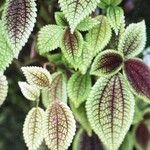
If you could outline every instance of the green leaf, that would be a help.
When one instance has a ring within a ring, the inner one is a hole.
[[[81,103],[82,103],[86,100],[91,88],[91,78],[89,74],[82,75],[80,72],[75,72],[77,73],[74,73],[71,77],[68,82],[67,91],[68,91],[68,95],[70,99],[75,106],[75,107],[79,107]]]
[[[43,135],[44,127],[43,129],[43,124],[45,113],[44,115],[44,110],[38,107],[37,108],[33,108],[31,109],[26,117],[23,128],[23,133],[24,139],[26,144],[29,149],[36,150],[42,143],[44,137]]]
[[[27,41],[30,35],[36,21],[36,10],[37,12],[35,0],[18,0],[20,1],[14,0],[7,0],[6,3],[5,8],[3,12],[2,18],[4,26],[4,29],[6,32],[8,40],[11,44],[13,49],[12,49],[15,56],[16,57],[18,56],[19,52],[25,44]]]
[[[122,54],[114,50],[106,50],[102,52],[95,58],[95,59],[92,65],[91,72],[89,72],[93,75],[99,76],[104,75],[110,76],[116,74],[121,68],[123,64],[123,58]]]
[[[46,115],[44,125],[44,132],[46,145],[47,145],[49,149],[66,150],[70,145],[73,139],[73,137],[75,133],[76,127],[74,118],[72,113],[69,107],[65,103],[58,101],[54,101],[56,102],[51,103],[49,107],[46,111]]]
[[[55,20],[57,25],[62,26],[68,26],[68,24],[67,20],[62,12],[55,12]]]
[[[66,29],[66,30],[63,36],[61,48],[64,55],[68,62],[75,68],[79,67],[78,66],[79,57],[80,57],[82,53],[83,43],[83,38],[80,32],[76,31],[72,34],[69,29]]]
[[[117,150],[122,142],[127,132],[128,131],[133,119],[134,109],[134,97],[130,91],[127,84],[125,79],[124,79],[123,75],[119,74],[117,74],[113,76],[108,78],[100,78],[93,87],[87,101],[86,106],[88,118],[91,125],[96,134],[98,135],[101,140],[108,149]]]
[[[40,30],[40,31],[38,35],[38,41],[37,46],[38,44],[38,50],[40,54],[41,55],[48,52],[52,51],[59,47],[60,47],[62,38],[64,31],[62,27],[55,25],[48,25],[44,27]]]
[[[70,0],[66,1],[62,0],[59,0],[60,5],[61,9],[63,12],[69,23],[71,29],[71,33],[73,33],[78,24],[95,9],[96,9],[97,3],[100,1],[98,0],[91,0],[87,1],[77,0]]]
[[[78,24],[77,29],[81,31],[87,31],[91,29],[96,25],[100,23],[96,20],[96,19],[89,16],[87,17],[82,21]]]
[[[95,54],[102,50],[109,42],[111,37],[111,28],[106,17],[101,15],[102,16],[98,16],[97,19],[99,23],[98,25],[94,26],[95,27],[91,29],[86,36],[86,40],[90,45],[92,49],[92,50]]]
[[[122,24],[124,24],[124,22],[125,22],[123,9],[117,6],[115,7],[111,7],[111,6],[107,8],[107,17],[110,24],[113,30],[115,31],[116,35],[118,35],[118,33],[121,28]]]
[[[119,43],[118,48],[119,51],[123,51],[124,54],[126,59],[132,58],[133,57],[141,53],[145,46],[146,40],[146,29],[145,22],[143,21],[139,23],[134,23],[129,25],[126,29],[124,33],[120,39]]]

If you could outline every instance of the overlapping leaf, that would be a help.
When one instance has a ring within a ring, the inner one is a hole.
[[[125,60],[124,71],[126,76],[132,88],[130,89],[133,89],[134,93],[138,95],[138,96],[143,98],[149,102],[150,102],[150,68],[141,61],[142,60],[136,59],[130,59],[126,61]]]
[[[91,88],[91,78],[89,74],[82,75],[80,72],[75,72],[77,73],[74,73],[71,77],[68,82],[68,88],[67,86],[68,95],[70,99],[75,106],[75,107],[79,107],[81,103],[82,103],[86,100]]]
[[[110,41],[111,35],[111,28],[106,17],[101,15],[102,16],[98,16],[97,19],[99,23],[98,25],[94,26],[95,27],[91,29],[86,36],[86,40],[90,45],[92,49],[93,52],[95,52],[95,54],[102,50],[108,43]]]
[[[106,50],[102,52],[101,52],[95,59],[92,65],[91,72],[91,74],[99,76],[104,75],[112,75],[118,72],[121,68],[123,63],[123,59],[122,55],[118,52],[114,50]]]
[[[59,47],[60,47],[62,38],[64,31],[62,27],[55,25],[48,25],[44,27],[40,30],[40,31],[38,35],[38,50],[41,55],[47,52],[54,50]]]
[[[145,23],[143,20],[142,22],[134,24],[134,23],[128,26],[125,31],[121,38],[120,39],[118,49],[119,51],[123,51],[123,52],[125,56],[125,58],[131,58],[137,55],[144,49],[146,40],[146,30]]]
[[[100,1],[98,0],[87,0],[89,1],[85,0],[86,1],[78,0],[69,0],[65,1],[63,0],[59,0],[60,5],[63,12],[69,23],[71,30],[72,34],[73,33],[78,24],[87,16],[96,8],[97,4]]]
[[[56,12],[55,15],[55,20],[57,25],[62,26],[68,26],[68,24],[67,20],[62,12]]]
[[[92,89],[86,104],[88,118],[90,122],[93,129],[108,149],[117,150],[122,142],[132,122],[134,111],[134,98],[128,87],[124,78],[121,74],[117,74],[109,78],[100,78],[96,83]]]
[[[25,44],[27,41],[31,32],[33,29],[35,21],[36,15],[36,5],[35,0],[7,0],[5,8],[3,14],[2,19],[3,17],[4,29],[6,30],[8,37],[9,42],[12,44],[14,54],[17,58],[19,52]]]
[[[65,150],[69,147],[71,143],[76,130],[75,121],[72,113],[69,107],[65,103],[58,101],[56,103],[56,101],[52,103],[51,103],[50,107],[46,110],[45,125],[44,131],[45,135],[45,139],[47,146],[51,149],[61,150]]]
[[[25,120],[23,130],[23,134],[25,142],[28,148],[33,150],[37,150],[37,149],[42,143],[44,137],[43,132],[43,127],[44,115],[45,115],[43,110],[41,108],[37,107],[38,108],[32,108],[29,112]]]

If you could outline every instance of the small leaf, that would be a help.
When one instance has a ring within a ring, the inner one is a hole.
[[[98,0],[91,0],[87,1],[77,0],[70,0],[66,1],[62,0],[59,0],[60,6],[63,12],[69,23],[71,29],[71,33],[73,33],[78,24],[95,9],[96,9],[97,3],[100,1]]]
[[[40,88],[42,88],[49,87],[51,83],[51,79],[52,81],[50,73],[45,69],[41,67],[37,67],[31,66],[29,67],[23,67],[21,68],[29,84],[34,85]]]
[[[44,26],[40,31],[38,35],[38,50],[41,55],[45,53],[49,52],[56,49],[56,48],[60,47],[61,42],[64,31],[62,27],[55,25],[46,25],[48,26]]]
[[[4,28],[7,33],[8,37],[8,39],[12,45],[13,47],[13,52],[16,57],[17,57],[19,52],[25,44],[27,41],[33,29],[36,19],[36,10],[37,12],[35,0],[7,0],[6,4],[2,17],[4,24]]]
[[[91,88],[91,78],[89,74],[82,75],[80,72],[75,72],[77,73],[74,73],[71,77],[68,82],[67,91],[68,91],[68,95],[70,99],[75,106],[75,107],[79,107],[81,103],[82,103],[86,100]]]
[[[98,76],[104,75],[108,75],[108,76],[116,74],[121,68],[123,63],[123,59],[122,55],[118,52],[114,50],[106,50],[102,52],[95,58],[95,59],[92,65],[91,72],[91,74]]]
[[[55,12],[55,20],[57,25],[62,26],[68,26],[68,24],[67,20],[62,12]]]
[[[126,59],[132,58],[133,57],[139,54],[140,53],[141,53],[145,46],[146,40],[146,31],[145,22],[143,21],[139,23],[134,24],[136,23],[134,23],[132,24],[127,27],[119,42],[118,50],[121,51],[123,51],[124,54]]]
[[[114,31],[115,31],[116,35],[118,35],[118,33],[121,28],[122,24],[124,24],[124,22],[125,22],[123,9],[117,6],[115,7],[111,7],[111,6],[107,8],[107,17],[110,24]]]
[[[52,103],[51,104],[47,110],[46,109],[45,125],[45,129],[44,127],[45,133],[45,140],[47,145],[49,149],[66,150],[70,145],[72,141],[73,137],[75,133],[76,127],[74,118],[72,113],[69,107],[64,103],[59,101],[56,101]]]
[[[102,16],[98,16],[97,19],[99,23],[98,25],[94,26],[95,27],[91,29],[86,36],[86,40],[90,45],[92,49],[92,50],[95,54],[102,50],[109,42],[111,37],[111,28],[106,17],[101,15]]]
[[[87,113],[89,121],[93,129],[102,141],[106,148],[114,150],[117,150],[122,142],[131,124],[133,119],[134,109],[134,98],[128,87],[124,78],[121,74],[117,74],[109,78],[100,78],[93,87],[90,94],[86,104]]]
[[[0,74],[0,107],[2,105],[6,98],[8,90],[8,83],[6,78],[1,72]]]
[[[25,82],[18,82],[20,88],[22,93],[24,96],[25,97],[29,100],[34,101],[38,99],[40,95],[40,89],[38,88],[36,88],[36,86],[31,85]]]
[[[128,81],[132,88],[131,88],[135,94],[142,98],[143,99],[150,103],[150,68],[141,61],[142,60],[136,59],[130,59],[126,61],[125,62],[124,67],[124,71]]]
[[[42,143],[44,137],[43,134],[43,123],[44,119],[43,119],[45,114],[44,113],[43,109],[42,109],[38,107],[36,108],[32,108],[29,112],[25,120],[23,130],[23,134],[25,142],[28,148],[33,150],[37,150],[37,149]]]
[[[83,44],[83,38],[81,34],[79,33],[81,32],[75,31],[72,35],[69,29],[66,29],[66,30],[63,37],[62,41],[62,45],[61,48],[64,55],[67,60],[70,64],[76,68],[77,68],[77,65],[79,57],[81,56]]]

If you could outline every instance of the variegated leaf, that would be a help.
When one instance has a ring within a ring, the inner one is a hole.
[[[67,150],[70,145],[72,141],[73,137],[75,133],[76,127],[74,118],[72,113],[69,107],[65,103],[58,101],[54,101],[56,102],[51,103],[49,107],[46,111],[45,123],[44,127],[45,139],[47,145],[50,149],[57,150]]]
[[[33,30],[34,24],[36,20],[36,10],[37,12],[35,0],[7,0],[5,8],[2,17],[4,25],[4,29],[6,30],[8,37],[8,39],[12,45],[14,54],[17,58],[19,52],[25,44],[27,41],[30,35],[32,30]]]
[[[150,103],[150,68],[140,60],[138,59],[127,59],[129,60],[125,61],[124,67],[124,71],[128,81],[132,88],[134,93],[145,100]]]
[[[92,127],[95,132],[103,142],[107,149],[116,150],[118,149],[124,138],[131,124],[133,119],[134,109],[134,97],[130,91],[122,74],[117,74],[113,76],[108,78],[100,78],[93,87],[90,94],[86,104],[87,114]]]
[[[91,88],[91,78],[89,74],[82,75],[80,72],[75,72],[77,73],[74,73],[71,77],[68,82],[67,91],[68,91],[68,95],[70,99],[75,106],[75,107],[79,107],[81,103],[82,103],[86,100]]]
[[[131,58],[139,54],[140,53],[141,53],[145,46],[146,40],[146,31],[145,22],[143,21],[139,23],[134,24],[136,23],[134,23],[129,25],[126,29],[124,33],[120,39],[119,43],[118,48],[119,51],[123,51],[124,54],[126,59]]]
[[[96,18],[98,21],[100,23],[90,30],[89,31],[87,35],[86,36],[86,40],[90,45],[92,49],[93,52],[95,52],[95,54],[102,50],[108,43],[110,41],[111,35],[111,28],[106,17],[101,15],[102,16],[99,16]]]
[[[87,0],[89,1],[85,0],[86,1],[78,0],[69,0],[65,1],[63,0],[59,0],[60,5],[63,12],[69,23],[71,29],[71,33],[73,33],[78,24],[95,9],[96,9],[97,3],[100,1],[98,0]]]
[[[48,25],[44,27],[40,30],[40,31],[38,35],[38,41],[37,46],[38,44],[38,50],[41,55],[45,53],[49,52],[56,49],[56,48],[60,47],[62,38],[64,31],[62,27],[55,25]]]
[[[38,99],[40,95],[40,89],[33,85],[31,85],[25,82],[18,82],[20,88],[22,93],[26,99],[27,98],[29,100],[33,101],[38,100]]]
[[[44,129],[43,127],[44,117],[45,113],[44,115],[44,110],[38,107],[36,108],[32,108],[29,112],[25,120],[23,130],[23,134],[25,142],[28,148],[32,150],[37,150],[37,149],[42,143],[44,137],[43,133]]]
[[[122,8],[117,6],[115,7],[111,7],[111,6],[107,8],[107,17],[110,24],[114,31],[115,31],[116,35],[118,35],[118,33],[121,28],[122,24],[124,24],[125,20],[124,17],[124,13]]]
[[[49,72],[45,69],[41,67],[29,66],[31,67],[23,67],[21,68],[29,84],[34,85],[40,88],[45,88],[50,86],[52,78],[51,80],[51,76]]]
[[[92,65],[91,72],[91,74],[99,76],[104,75],[108,75],[108,76],[116,74],[121,68],[123,64],[123,58],[122,54],[114,50],[106,50],[102,52],[95,58],[95,59]]]
[[[80,32],[76,31],[72,34],[69,29],[66,29],[65,33],[64,33],[62,41],[62,45],[61,48],[64,55],[68,62],[75,68],[79,67],[78,66],[78,61],[80,60],[78,60],[82,53],[83,42],[83,38]]]
[[[8,91],[8,83],[6,78],[1,72],[0,74],[0,107],[2,105],[6,98]]]
[[[62,26],[68,26],[68,24],[67,20],[62,12],[55,12],[55,20],[57,25]]]

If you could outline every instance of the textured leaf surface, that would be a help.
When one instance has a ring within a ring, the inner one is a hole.
[[[122,55],[118,52],[114,50],[106,50],[102,52],[95,58],[95,59],[92,65],[91,72],[91,74],[99,76],[104,75],[112,75],[116,73],[120,70],[123,63],[123,59]]]
[[[50,149],[57,150],[65,150],[69,147],[71,143],[76,130],[75,121],[72,113],[70,109],[66,104],[59,101],[60,102],[55,102],[51,103],[50,107],[46,110],[45,125],[45,139],[46,143]]]
[[[49,86],[51,82],[51,76],[49,72],[45,69],[41,67],[37,67],[31,66],[29,67],[23,67],[21,68],[29,84],[34,85],[40,88],[42,88],[49,87]]]
[[[31,85],[25,82],[18,82],[20,88],[23,95],[29,100],[30,100],[34,101],[38,99],[40,95],[40,89],[38,88],[36,88],[36,86]]]
[[[89,74],[82,75],[80,72],[75,72],[77,73],[74,73],[71,77],[68,82],[68,88],[67,86],[68,95],[71,101],[74,103],[75,107],[79,107],[81,103],[82,103],[86,100],[91,88],[91,78]]]
[[[150,68],[140,60],[138,59],[130,59],[126,61],[125,60],[124,71],[126,76],[129,82],[133,89],[134,93],[138,95],[146,100],[148,101],[146,102],[150,102]]]
[[[73,33],[76,27],[80,22],[81,21],[87,16],[96,8],[97,4],[100,1],[98,0],[84,0],[86,1],[78,0],[59,0],[60,5],[63,12],[69,23],[71,30],[72,34]]]
[[[1,72],[0,74],[0,107],[2,105],[6,98],[8,90],[8,83],[6,78]]]
[[[108,43],[110,41],[111,35],[111,28],[106,17],[101,15],[102,16],[98,16],[97,19],[99,23],[98,25],[94,26],[95,27],[90,30],[89,31],[86,37],[86,40],[89,44],[90,42],[91,47],[93,51],[93,52],[97,53],[103,49]]]
[[[117,6],[115,7],[109,7],[107,10],[107,17],[110,24],[113,29],[118,36],[118,33],[121,27],[125,20],[124,18],[124,14],[123,9]]]
[[[62,12],[56,12],[55,15],[55,20],[57,25],[62,26],[68,26],[68,24],[67,20]]]
[[[27,41],[32,30],[33,30],[34,24],[36,20],[36,5],[35,0],[7,0],[5,9],[2,16],[4,23],[4,27],[7,32],[8,38],[8,40],[12,43],[14,55],[17,56],[19,52],[25,44]]]
[[[143,21],[141,22],[136,24],[132,24],[127,27],[125,31],[120,40],[118,48],[119,51],[123,51],[123,52],[125,56],[125,58],[131,58],[139,54],[144,49],[146,40],[146,31],[145,22]]]
[[[90,94],[86,104],[88,118],[90,122],[93,129],[108,149],[117,150],[122,142],[132,122],[134,111],[134,98],[128,87],[125,80],[121,74],[116,75],[109,78],[100,78],[93,87]]]
[[[40,31],[38,35],[38,50],[41,55],[47,52],[54,50],[59,47],[60,47],[61,42],[64,31],[62,27],[55,25],[48,25],[44,27],[40,30]]]
[[[23,129],[23,133],[24,139],[28,148],[32,150],[36,150],[42,143],[44,137],[43,132],[43,127],[44,115],[45,115],[43,110],[41,108],[37,107],[38,108],[32,108],[29,112],[25,120]]]

